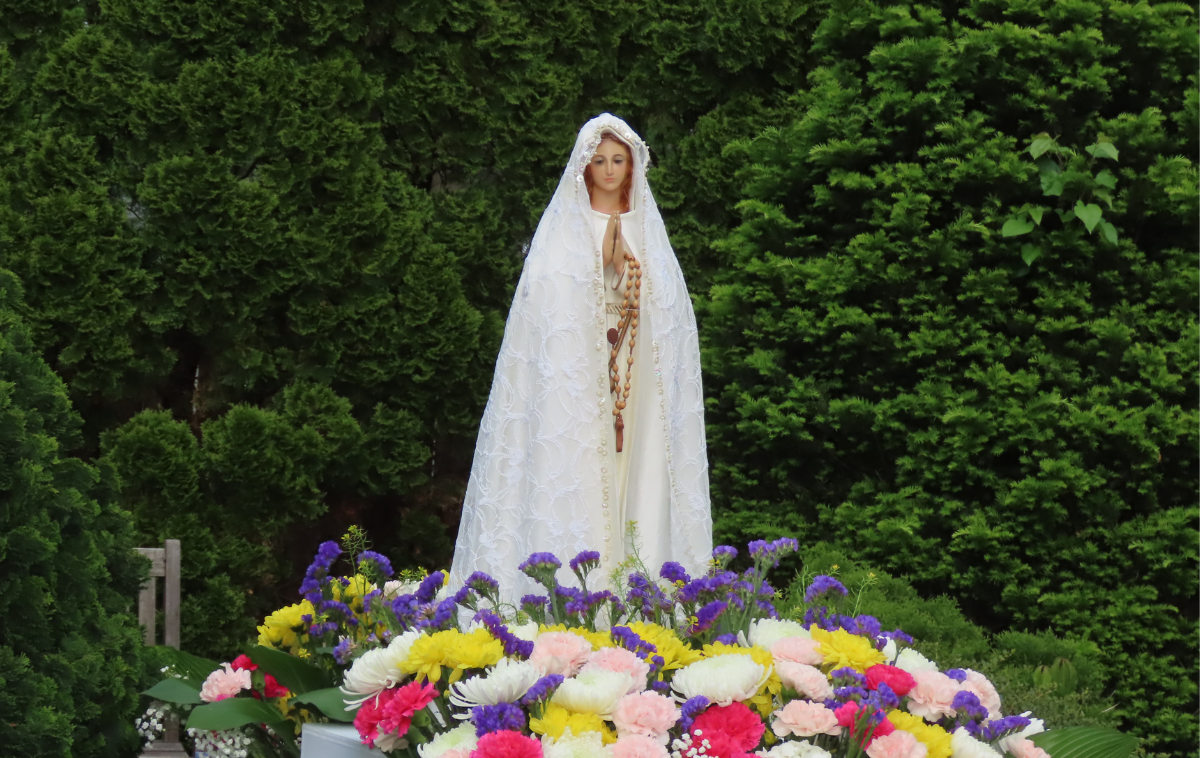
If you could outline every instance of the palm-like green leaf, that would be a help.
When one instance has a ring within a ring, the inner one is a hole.
[[[1072,727],[1061,729],[1054,729],[1035,735],[1031,739],[1036,745],[1044,750],[1053,758],[1128,758],[1138,746],[1139,741],[1135,736],[1124,734],[1114,729],[1099,727]]]

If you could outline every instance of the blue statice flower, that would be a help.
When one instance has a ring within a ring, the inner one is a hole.
[[[913,637],[898,629],[887,632],[882,632],[880,636],[885,639],[893,639],[898,645],[902,643],[911,646],[913,643]]]
[[[900,699],[893,689],[885,682],[880,682],[872,695],[872,699],[877,700],[881,709],[884,711],[899,708]]]
[[[482,737],[489,733],[506,730],[519,731],[525,727],[526,721],[525,714],[519,706],[511,703],[502,703],[494,705],[485,705],[477,706],[471,709],[471,720],[476,729],[476,737]]]
[[[791,538],[781,538],[771,542],[760,540],[750,542],[748,546],[751,555],[755,560],[757,564],[769,565],[777,567],[781,558],[799,550],[798,540]]]
[[[729,603],[725,601],[714,601],[704,606],[697,611],[696,616],[697,621],[687,630],[687,635],[697,635],[712,628],[721,615],[728,608]]]
[[[866,699],[868,695],[868,691],[862,687],[854,686],[845,686],[843,687],[838,687],[833,690],[835,700],[841,703],[845,703],[852,700],[858,702]]]
[[[949,669],[944,672],[946,676],[960,683],[966,681],[967,677],[966,671],[962,669]]]
[[[651,655],[658,652],[655,645],[643,639],[629,627],[617,625],[610,629],[610,635],[616,645],[636,654],[641,659],[646,660]]]
[[[712,558],[722,569],[738,555],[737,549],[732,546],[726,545],[715,546],[712,552]]]
[[[517,703],[522,706],[528,707],[540,701],[548,700],[557,688],[564,680],[564,675],[550,674],[537,680]]]
[[[768,618],[777,619],[778,617],[778,613],[776,607],[771,603],[765,600],[758,600],[756,603],[759,609],[765,613]]]
[[[826,631],[834,631],[840,628],[837,614],[832,614],[824,606],[806,609],[804,620],[804,626],[809,627],[816,626]]]
[[[370,564],[374,564],[381,575],[387,578],[392,577],[394,572],[390,561],[388,558],[374,551],[366,550],[359,554],[358,559],[358,565],[360,573],[364,570],[364,566]]]
[[[344,638],[334,647],[332,654],[339,665],[347,665],[351,659],[353,651],[353,644],[350,638]]]
[[[843,667],[830,671],[830,677],[835,685],[850,685],[862,687],[866,687],[867,683],[867,677],[851,667]]]
[[[671,687],[668,682],[657,680],[652,680],[650,683],[650,689],[659,694],[669,695],[671,691]]]
[[[1028,718],[1016,715],[988,721],[979,725],[979,731],[976,738],[988,742],[993,742],[1011,734],[1018,733],[1026,728],[1032,722]]]
[[[648,657],[651,664],[650,671],[651,674],[656,674],[664,668],[665,664],[665,659],[660,655],[655,654]],[[649,643],[645,643],[651,647],[655,647]]]
[[[300,587],[300,593],[314,606],[321,601],[324,581],[329,575],[329,570],[332,565],[342,553],[340,546],[335,541],[325,541],[319,546],[317,553],[312,562],[307,568],[305,578]]]
[[[511,633],[500,617],[490,609],[481,609],[475,615],[473,620],[482,621],[492,635],[503,643],[506,655],[526,659],[532,654],[534,643],[520,638]]]
[[[314,638],[318,638],[330,633],[335,632],[338,628],[338,623],[330,621],[314,624],[309,629],[309,635]]]
[[[465,586],[470,588],[482,596],[490,598],[496,596],[499,591],[499,585],[497,581],[484,572],[480,571],[476,571],[471,574],[465,582]]]
[[[721,643],[727,645],[733,645],[737,644],[737,635],[732,633],[719,635],[715,638],[715,642]]]
[[[981,727],[980,723],[986,721],[989,712],[984,708],[975,694],[968,691],[962,690],[957,693],[952,702],[952,707],[958,712],[956,720],[959,725],[965,727],[969,733],[978,738]]]
[[[848,595],[848,591],[842,583],[833,577],[826,575],[817,575],[813,580],[807,589],[804,598],[806,603],[812,603],[820,597],[828,594],[837,593],[844,597]]]
[[[447,598],[438,603],[431,617],[429,617],[418,623],[417,627],[426,629],[447,630],[454,620],[457,606],[453,598]]]
[[[590,571],[600,566],[600,553],[597,551],[582,551],[569,561],[569,566],[572,571],[577,574],[581,573],[585,575]]]
[[[424,604],[431,603],[435,598],[437,593],[445,583],[445,574],[440,570],[429,575],[423,579],[416,592],[415,597],[418,602]]]
[[[475,605],[475,599],[478,595],[472,587],[465,585],[456,591],[452,597],[456,604],[474,609]]]
[[[363,599],[363,604],[364,610],[370,614],[377,603],[382,603],[382,599],[383,592],[378,588],[367,593]]]
[[[531,570],[536,570],[546,568],[551,568],[556,570],[562,566],[561,561],[551,553],[547,552],[532,553],[523,563],[519,564],[518,569],[528,575]]]
[[[877,639],[881,631],[881,626],[879,621],[875,617],[867,615],[861,615],[853,617],[843,615],[839,617],[841,627],[849,633],[866,637],[874,641]]]
[[[691,581],[691,578],[681,564],[671,561],[663,563],[659,573],[660,577],[672,583],[681,582],[686,583]]]
[[[626,595],[626,602],[631,607],[639,608],[644,617],[649,618],[655,615],[657,611],[671,611],[675,604],[666,596],[658,585],[640,572],[634,572],[629,575],[627,580],[630,588]]]
[[[684,733],[690,732],[693,723],[697,717],[707,709],[710,703],[707,697],[699,695],[687,700],[681,707],[681,717],[679,724]]]

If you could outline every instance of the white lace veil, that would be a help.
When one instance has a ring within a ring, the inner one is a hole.
[[[654,507],[669,509],[669,535],[642,535],[669,544],[670,557],[694,573],[704,571],[712,548],[711,522],[699,351],[695,318],[682,273],[645,177],[650,150],[624,121],[604,113],[583,126],[556,191],[534,234],[509,314],[488,403],[480,427],[451,572],[451,586],[461,585],[474,570],[484,571],[499,581],[504,596],[511,601],[537,589],[516,567],[533,552],[551,551],[565,564],[559,580],[567,580],[566,562],[581,550],[603,550],[610,478],[615,472],[608,384],[604,281],[583,174],[605,132],[611,132],[631,148],[634,175],[631,203],[641,224],[643,296],[633,382],[645,382],[632,444],[631,492],[635,491],[638,467],[659,466],[670,489]],[[621,524],[615,525],[612,540],[622,540]]]

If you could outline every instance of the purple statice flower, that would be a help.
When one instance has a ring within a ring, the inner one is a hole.
[[[316,608],[323,613],[338,613],[347,618],[353,617],[354,613],[348,605],[340,601],[331,599],[322,601]]]
[[[543,613],[549,601],[549,597],[533,594],[529,594],[522,597],[520,603],[522,609],[528,614],[532,616],[538,613]]]
[[[393,599],[391,606],[391,610],[402,628],[406,630],[414,626],[420,613],[420,605],[414,594],[402,594]]]
[[[482,596],[491,598],[497,594],[499,590],[499,586],[498,582],[487,574],[481,571],[476,571],[470,575],[466,581],[465,586],[470,588]]]
[[[645,660],[651,655],[657,652],[657,647],[642,638],[627,626],[613,626],[610,630],[610,635],[616,645],[636,654],[640,658]]]
[[[833,577],[825,575],[817,575],[806,590],[804,598],[806,603],[812,603],[818,598],[826,594],[837,593],[844,597],[848,595],[848,591],[842,583]]]
[[[685,701],[681,707],[681,717],[679,724],[684,733],[690,732],[692,725],[696,718],[708,708],[710,701],[705,696],[699,695]]]
[[[980,723],[986,720],[989,712],[981,704],[977,696],[973,693],[964,690],[957,693],[952,702],[952,707],[958,711],[956,720],[959,725],[965,727],[969,733],[978,738],[980,734]]]
[[[830,675],[835,685],[850,685],[864,687],[867,685],[867,678],[852,667],[843,667],[831,671]]]
[[[576,588],[557,585],[554,589],[554,595],[567,613],[583,615],[588,608],[586,593]]]
[[[788,554],[796,552],[799,548],[799,542],[793,538],[781,538],[771,542],[760,540],[752,541],[748,546],[751,556],[759,563],[769,564],[773,566],[778,566],[780,559]]]
[[[551,553],[547,552],[540,552],[532,554],[523,562],[518,567],[519,570],[529,575],[531,570],[548,569],[556,570],[562,566],[561,561]]]
[[[424,628],[428,628],[444,630],[449,628],[449,626],[454,619],[457,606],[453,598],[447,598],[438,603],[435,611],[432,617]]]
[[[482,621],[492,635],[503,643],[506,655],[526,659],[533,653],[533,642],[524,640],[512,634],[499,616],[490,609],[481,609],[475,615],[473,620]]]
[[[381,600],[383,592],[379,589],[376,589],[369,592],[364,596],[363,601],[364,610],[368,613],[372,612],[373,608],[377,602],[382,602]]]
[[[671,687],[669,683],[658,680],[652,680],[650,683],[650,689],[659,694],[669,695],[671,691]]]
[[[394,572],[390,561],[388,558],[374,551],[367,550],[358,555],[358,561],[359,570],[362,571],[365,564],[374,564],[381,575],[388,578],[392,577]]]
[[[759,600],[755,603],[761,611],[769,618],[776,619],[778,618],[778,613],[776,607],[771,603],[765,600]]]
[[[582,551],[569,561],[569,566],[572,571],[577,574],[581,573],[585,574],[594,569],[599,567],[600,561],[600,553],[597,551]]]
[[[745,603],[740,596],[731,592],[726,595],[726,600],[732,605],[736,606],[739,611],[744,610],[745,608]]]
[[[415,594],[417,601],[423,604],[431,603],[435,598],[437,593],[444,584],[445,580],[445,574],[441,571],[437,571],[425,577],[419,586]]]
[[[759,589],[759,595],[766,598],[774,597],[776,593],[775,589],[768,583],[764,579]]]
[[[548,700],[557,688],[564,680],[564,675],[550,674],[537,680],[517,703],[524,707],[528,707],[540,701]]]
[[[724,567],[738,555],[737,549],[728,545],[721,545],[715,547],[712,552],[712,556],[714,560],[719,566]]]
[[[338,628],[338,624],[335,622],[324,622],[320,623],[314,624],[309,628],[309,636],[318,638],[330,633],[335,632]]]
[[[303,614],[301,617],[302,622],[309,624],[311,624],[313,620],[313,614]]]
[[[814,625],[826,631],[834,631],[840,628],[836,614],[829,614],[828,610],[824,606],[820,607],[806,609],[804,620],[804,626],[811,628]]]
[[[881,632],[880,637],[884,639],[893,639],[898,645],[902,643],[911,646],[913,643],[913,637],[898,629],[887,632]]]
[[[1022,731],[1031,723],[1030,719],[1022,716],[1009,716],[1002,718],[988,721],[979,725],[979,739],[988,742],[992,742],[1008,735]]]
[[[471,720],[476,729],[476,736],[481,737],[489,733],[506,730],[519,731],[525,727],[526,721],[525,715],[519,706],[511,703],[502,703],[494,705],[483,705],[472,708],[471,713]]]
[[[329,570],[332,565],[342,553],[340,546],[334,541],[325,541],[319,547],[316,555],[306,571],[305,579],[301,585],[300,592],[309,602],[315,605],[321,600],[321,593],[323,582],[329,575]]]
[[[655,674],[662,670],[665,665],[665,659],[660,655],[655,654],[648,657],[651,664],[650,671],[651,674]],[[645,643],[653,648],[654,646],[649,643]]]
[[[732,633],[719,635],[715,638],[715,642],[721,643],[727,645],[733,645],[737,644],[737,635]]]
[[[880,709],[884,711],[899,708],[900,699],[889,685],[885,682],[880,682],[876,690],[872,693],[871,698],[878,701]]]
[[[966,681],[967,677],[966,671],[962,669],[949,669],[944,672],[946,676],[960,683]]]
[[[691,581],[691,578],[681,564],[671,561],[663,563],[659,573],[660,577],[672,583],[682,582],[686,584]]]
[[[455,592],[452,598],[457,605],[474,608],[475,600],[477,596],[476,591],[470,586],[465,585]]]
[[[704,606],[698,610],[696,615],[697,621],[687,631],[687,635],[697,635],[712,628],[721,615],[728,607],[728,602],[724,601],[714,601]]]
[[[862,687],[852,686],[846,686],[844,687],[838,687],[833,689],[834,697],[838,702],[843,704],[852,700],[858,702],[865,700],[868,695],[868,691]]]
[[[332,654],[339,665],[347,665],[351,659],[353,651],[353,644],[350,638],[344,638],[334,647]]]

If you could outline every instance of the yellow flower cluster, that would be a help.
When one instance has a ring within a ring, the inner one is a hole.
[[[888,720],[897,728],[909,732],[927,748],[927,758],[950,758],[952,753],[950,733],[936,725],[926,723],[923,718],[897,710],[890,710],[887,715]]]
[[[820,642],[820,652],[824,659],[825,665],[832,669],[851,667],[861,673],[874,664],[884,663],[885,655],[875,648],[867,638],[840,629],[830,632],[820,628],[814,624],[811,629],[812,639]]]
[[[548,704],[542,718],[532,718],[529,722],[530,730],[536,734],[547,735],[556,739],[561,737],[568,728],[573,735],[579,735],[585,732],[599,732],[605,744],[612,744],[618,739],[600,715],[589,713],[577,713],[555,704]]]
[[[658,655],[662,656],[664,660],[663,670],[680,669],[703,658],[702,653],[691,648],[681,641],[674,631],[653,623],[638,621],[626,625],[642,639],[656,646]]]
[[[305,600],[300,603],[279,609],[264,619],[264,623],[256,629],[259,631],[258,645],[279,649],[283,647],[294,654],[300,646],[300,642],[307,640],[307,635],[302,639],[299,633],[303,628],[302,616],[315,614],[315,610],[309,601]]]
[[[447,683],[456,683],[467,669],[482,668],[496,664],[504,655],[503,644],[492,636],[486,629],[482,628],[468,634],[455,630],[440,631],[417,639],[410,649],[408,658],[400,667],[404,673],[413,674],[416,679],[434,682],[441,680],[443,666],[450,669]]]
[[[774,709],[773,698],[780,695],[782,688],[782,682],[780,677],[774,669],[774,659],[770,651],[758,646],[744,647],[717,642],[712,644],[705,645],[703,649],[704,657],[711,658],[716,656],[733,654],[748,655],[758,664],[771,671],[771,674],[755,696],[749,699],[748,703],[757,710],[765,718],[770,716]]]
[[[350,585],[343,586],[340,581],[331,582],[331,587],[334,598],[346,604],[357,614],[361,614],[363,610],[363,597],[377,587],[364,576],[359,574],[350,579]]]

